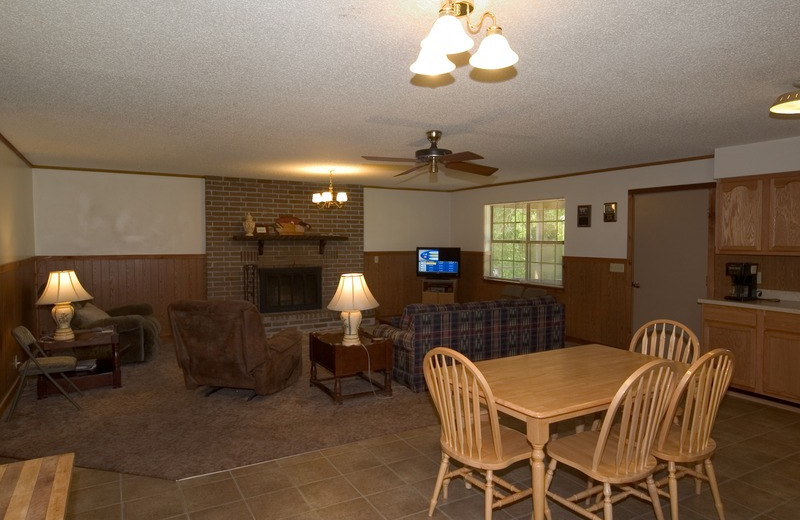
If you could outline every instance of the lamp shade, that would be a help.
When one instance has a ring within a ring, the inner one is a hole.
[[[346,192],[338,192],[336,195],[336,201],[341,203],[349,201]]]
[[[437,75],[449,73],[456,68],[455,64],[448,59],[445,53],[432,47],[423,46],[416,61],[410,67],[411,72],[422,75]]]
[[[358,273],[341,274],[338,287],[334,295],[327,308],[331,310],[338,311],[366,310],[378,307],[379,304],[371,293],[362,274]]]
[[[800,114],[800,90],[789,92],[780,96],[770,108],[770,113],[785,115],[796,115]]]
[[[440,14],[427,37],[422,40],[421,47],[433,47],[440,52],[446,54],[455,54],[468,51],[474,46],[474,41],[466,34],[460,21],[450,12]]]
[[[36,305],[43,305],[88,300],[93,298],[82,286],[74,270],[51,271],[43,293],[37,301]]]
[[[483,39],[477,52],[471,57],[469,61],[472,66],[477,68],[490,70],[499,69],[511,66],[518,62],[519,57],[510,47],[507,40],[502,34],[502,28],[495,26],[491,26],[487,31],[487,36]]]

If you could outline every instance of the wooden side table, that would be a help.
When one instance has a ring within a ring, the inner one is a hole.
[[[361,330],[360,335],[362,345],[346,346],[341,344],[343,332],[326,333],[316,332],[309,333],[309,351],[311,366],[310,384],[317,386],[330,395],[339,405],[346,398],[372,394],[375,387],[388,395],[392,394],[391,384],[393,360],[392,355],[392,342],[388,339],[375,337]],[[361,377],[373,386],[373,390],[348,394],[342,394],[341,380],[350,377]],[[331,377],[319,378],[317,372],[317,364],[331,373]],[[372,374],[383,371],[383,383],[374,380]],[[332,387],[324,382],[333,381]]]
[[[49,354],[58,355],[63,354],[62,350],[104,346],[111,346],[112,357],[108,359],[97,359],[97,368],[87,371],[78,371],[67,374],[76,387],[82,390],[106,386],[117,388],[122,387],[119,351],[119,336],[114,328],[103,328],[105,329],[75,330],[75,339],[68,341],[59,341],[51,339],[43,339],[38,342],[44,351]],[[59,392],[46,378],[39,376],[37,391],[38,398],[42,398]],[[66,390],[70,390],[67,384]]]

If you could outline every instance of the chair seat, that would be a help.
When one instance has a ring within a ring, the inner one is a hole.
[[[597,470],[592,470],[592,463],[596,447],[601,433],[593,430],[579,433],[556,439],[547,444],[547,452],[549,456],[559,462],[577,469],[596,481],[618,484],[645,479],[657,465],[657,459],[653,456],[648,457],[647,463],[641,471],[625,473],[616,473],[616,467],[617,443],[619,436],[617,431],[612,431]]]
[[[503,469],[514,463],[531,458],[531,447],[525,435],[518,431],[501,425],[499,430],[503,449],[502,458],[494,456],[494,447],[489,443],[483,443],[479,462],[474,456],[466,457],[448,448],[445,442],[441,442],[441,449],[452,458],[458,461],[483,470],[496,470]],[[486,422],[481,428],[484,439],[491,439],[491,426]]]
[[[652,453],[657,458],[668,462],[685,463],[687,464],[704,460],[708,458],[714,453],[716,446],[715,440],[709,438],[705,449],[693,451],[692,453],[687,453],[680,448],[680,426],[673,424],[662,446],[654,446]]]
[[[42,357],[36,358],[36,363],[30,359],[19,365],[18,369],[20,373],[26,373],[29,375],[33,375],[45,373],[56,373],[75,370],[77,361],[75,357],[67,356],[52,356],[50,357]]]

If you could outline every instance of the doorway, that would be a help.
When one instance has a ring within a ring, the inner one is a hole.
[[[632,191],[630,199],[631,222],[630,245],[632,288],[631,331],[635,331],[643,324],[650,320],[662,318],[675,320],[685,324],[698,335],[702,332],[701,307],[696,301],[707,296],[709,248],[713,241],[711,233],[710,208],[714,184],[699,185],[651,190]]]

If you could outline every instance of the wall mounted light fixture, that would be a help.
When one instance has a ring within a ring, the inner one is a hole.
[[[416,74],[427,75],[438,75],[448,73],[455,69],[455,64],[447,58],[447,54],[456,54],[470,50],[474,45],[474,41],[465,32],[459,18],[465,17],[467,30],[472,33],[478,33],[487,18],[491,18],[491,24],[476,53],[470,57],[469,62],[473,67],[492,70],[506,68],[518,62],[519,57],[511,48],[497,23],[495,15],[488,11],[483,13],[476,24],[470,23],[470,14],[474,9],[473,2],[446,0],[439,10],[439,16],[427,37],[422,40],[420,53],[416,61],[410,66],[410,70]]]
[[[312,203],[317,204],[320,208],[325,209],[333,207],[341,208],[344,202],[347,202],[348,198],[346,192],[339,192],[334,195],[332,180],[332,174],[334,170],[330,170],[329,173],[330,179],[329,184],[329,188],[327,192],[314,193],[312,196]]]

